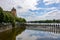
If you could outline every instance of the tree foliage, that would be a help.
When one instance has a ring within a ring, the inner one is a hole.
[[[31,23],[60,23],[60,20],[56,20],[55,19],[51,20],[45,20],[33,21],[28,21]]]
[[[27,21],[23,18],[14,17],[16,18],[14,19],[18,22],[23,23]]]
[[[4,19],[3,9],[0,7],[0,23],[4,21],[3,19]]]
[[[11,12],[4,12],[2,8],[0,6],[0,23],[5,22],[6,23],[10,23],[15,24],[15,22],[22,22],[20,23],[25,22],[27,21],[23,18],[19,18],[15,16],[12,15]]]

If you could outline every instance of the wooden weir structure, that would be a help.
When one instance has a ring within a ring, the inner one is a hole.
[[[60,23],[26,23],[26,28],[28,29],[32,29],[39,30],[52,32],[56,33],[60,33]]]

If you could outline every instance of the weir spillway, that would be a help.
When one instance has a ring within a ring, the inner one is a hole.
[[[49,32],[60,33],[60,23],[25,23],[26,25],[27,30],[28,29],[32,29],[33,31],[33,29],[38,30],[49,31]]]

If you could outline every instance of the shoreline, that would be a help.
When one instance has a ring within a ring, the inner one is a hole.
[[[0,32],[2,32],[12,29],[12,27],[7,28],[9,27],[5,28],[2,27],[2,29],[0,29]]]
[[[0,28],[0,32],[2,32],[12,29],[12,25],[2,25],[1,23]]]

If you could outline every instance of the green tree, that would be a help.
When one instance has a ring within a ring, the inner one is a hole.
[[[4,22],[5,23],[11,23],[13,27],[14,25],[15,27],[15,23],[18,22],[23,23],[27,21],[23,18],[19,18],[15,16],[13,16],[11,12],[7,11],[3,11],[3,10],[0,6],[0,23]]]
[[[0,22],[1,24],[4,20],[3,21],[4,17],[3,10],[0,6]]]
[[[3,10],[0,6],[0,13],[4,11]]]
[[[15,17],[16,22],[19,22],[22,23],[27,21],[23,18],[21,18]]]

